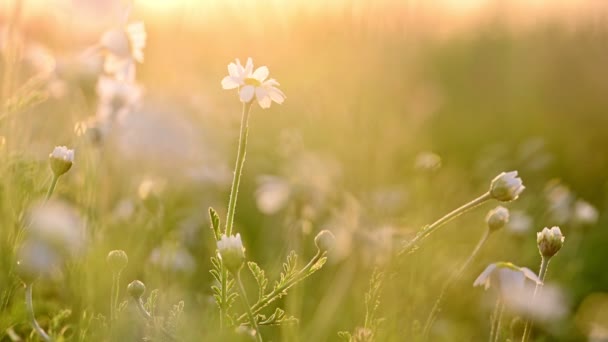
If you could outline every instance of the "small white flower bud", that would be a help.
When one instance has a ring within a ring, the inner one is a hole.
[[[490,193],[491,197],[500,201],[507,202],[511,201],[516,200],[521,193],[525,188],[522,181],[518,176],[518,171],[512,171],[510,172],[504,172],[500,174],[493,179],[491,183],[490,189]]]
[[[336,239],[334,235],[331,231],[327,230],[323,230],[317,234],[314,240],[316,246],[318,250],[322,252],[326,252],[331,250],[335,247],[336,241]]]
[[[486,222],[490,230],[491,231],[495,231],[501,228],[507,224],[509,220],[509,211],[506,207],[498,206],[497,207],[489,211],[486,217]]]
[[[242,266],[245,260],[245,250],[242,243],[241,239],[240,234],[236,234],[236,236],[230,236],[222,235],[221,239],[217,243],[218,252],[221,259],[223,263],[229,271],[234,272],[238,271]]]
[[[125,251],[121,250],[114,250],[109,252],[106,259],[112,271],[118,273],[122,271],[126,267],[128,263],[128,257]]]
[[[145,292],[146,288],[144,283],[138,280],[135,280],[129,284],[127,288],[127,291],[129,295],[135,299],[140,299],[143,295]]]
[[[58,177],[64,174],[69,171],[73,164],[74,160],[74,150],[69,149],[64,146],[57,146],[49,156],[49,160],[51,169],[56,177]]]
[[[540,254],[544,257],[550,258],[556,254],[562,247],[565,239],[559,227],[555,226],[550,229],[545,227],[542,231],[537,233],[537,243],[539,250]]]

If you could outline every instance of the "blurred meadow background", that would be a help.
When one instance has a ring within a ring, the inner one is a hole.
[[[241,105],[235,94],[220,87],[229,62],[252,58],[256,66],[267,65],[288,98],[266,110],[254,106],[250,119],[248,148],[235,219],[235,231],[241,233],[248,260],[255,260],[275,280],[289,251],[294,249],[305,263],[315,254],[314,235],[328,228],[337,238],[326,265],[277,302],[300,322],[260,328],[268,341],[338,341],[338,331],[358,332],[366,317],[365,296],[374,270],[385,270],[376,318],[382,318],[373,341],[415,341],[449,274],[463,263],[486,228],[485,215],[495,204],[489,203],[446,225],[411,254],[397,257],[398,250],[424,226],[487,190],[492,179],[502,171],[518,170],[526,188],[518,200],[504,205],[511,211],[509,224],[495,233],[449,292],[428,337],[430,341],[487,341],[494,296],[471,284],[488,264],[505,260],[538,272],[540,261],[535,234],[544,227],[559,226],[566,237],[562,250],[551,261],[544,288],[555,295],[549,310],[535,322],[530,341],[608,341],[608,235],[608,199],[608,1],[359,0],[259,0],[135,0],[1,0],[0,5],[0,265],[0,341],[38,340],[28,323],[21,280],[13,273],[20,233],[30,212],[43,198],[52,179],[47,156],[58,144],[75,149],[74,166],[59,182],[52,198],[73,213],[83,236],[76,259],[35,283],[34,304],[39,323],[67,341],[108,340],[94,334],[109,314],[112,277],[105,258],[110,250],[125,250],[130,260],[121,277],[121,301],[126,299],[126,285],[136,278],[158,291],[157,314],[164,317],[181,299],[185,303],[177,335],[184,341],[247,339],[220,335],[209,260],[217,252],[207,209],[213,207],[225,218],[238,140]],[[103,61],[94,48],[105,31],[124,24],[128,12],[128,22],[143,21],[147,35],[143,64],[137,64],[135,102],[108,125],[101,127],[105,107],[119,104],[102,101],[98,83]],[[502,340],[520,340],[523,322],[517,313],[508,313]],[[253,297],[256,280],[244,269],[242,278]]]

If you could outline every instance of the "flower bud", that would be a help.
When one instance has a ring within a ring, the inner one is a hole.
[[[64,146],[57,146],[49,156],[49,160],[51,169],[56,177],[58,177],[64,174],[69,171],[72,166],[74,159],[74,150],[69,149]]]
[[[537,243],[540,253],[543,257],[550,258],[553,256],[562,248],[565,237],[563,236],[559,227],[556,226],[549,229],[545,227],[542,231],[537,233]]]
[[[145,292],[146,288],[144,283],[138,280],[135,280],[129,284],[127,288],[127,293],[135,299],[140,299],[143,295]]]
[[[217,243],[218,252],[221,259],[223,263],[229,271],[234,272],[238,271],[242,266],[245,260],[245,250],[242,243],[241,239],[240,234],[236,234],[236,236],[230,236],[222,235],[221,239]]]
[[[518,171],[512,171],[510,172],[503,172],[494,178],[491,183],[490,189],[490,193],[491,197],[500,201],[507,202],[512,201],[518,198],[518,197],[525,188],[523,185],[521,178],[518,177]]]
[[[486,217],[486,222],[490,231],[495,231],[503,227],[509,220],[509,211],[506,207],[498,206],[497,207],[489,211]]]
[[[331,231],[327,230],[321,230],[316,236],[314,240],[316,246],[319,251],[323,252],[327,252],[331,250],[335,247],[336,241],[334,234]]]
[[[108,253],[106,260],[110,267],[113,272],[118,273],[122,271],[126,267],[128,263],[128,257],[125,251],[121,250],[113,250]]]

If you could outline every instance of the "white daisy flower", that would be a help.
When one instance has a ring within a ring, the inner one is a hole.
[[[135,62],[143,63],[144,57],[143,50],[146,45],[147,36],[143,22],[137,22],[129,24],[123,28],[115,29],[105,32],[100,41],[100,45],[106,54],[104,62],[104,71],[109,74],[113,75],[119,79],[128,80],[133,80],[135,75]]]
[[[229,75],[222,80],[222,87],[225,89],[233,89],[238,88],[240,100],[247,103],[252,102],[255,96],[261,108],[269,108],[273,101],[280,104],[283,103],[286,97],[282,91],[278,89],[279,83],[273,78],[268,79],[269,74],[269,70],[266,66],[262,66],[253,71],[253,61],[249,57],[244,68],[237,58],[236,63],[230,63],[228,66]]]
[[[531,280],[537,284],[542,284],[541,279],[531,270],[525,267],[519,267],[509,262],[498,262],[488,265],[486,268],[478,277],[474,282],[473,286],[482,286],[486,289],[493,287],[497,288],[501,293],[503,297],[507,297],[510,295],[516,294],[522,289],[525,284],[526,279]]]

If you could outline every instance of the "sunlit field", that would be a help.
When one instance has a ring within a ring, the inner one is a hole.
[[[0,5],[0,341],[456,341],[608,341],[608,179],[608,4],[602,1],[380,0],[291,1],[183,0],[1,0]]]

